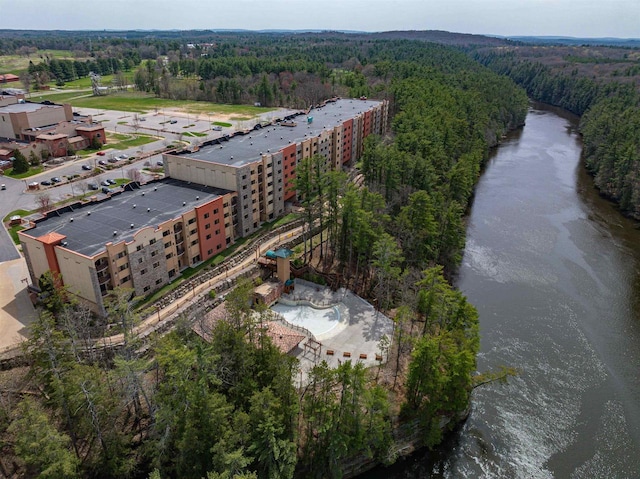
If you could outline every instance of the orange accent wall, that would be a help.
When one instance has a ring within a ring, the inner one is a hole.
[[[373,112],[371,111],[366,111],[364,115],[364,130],[363,139],[367,137],[371,132],[372,124],[372,120]]]
[[[352,152],[353,130],[353,119],[349,119],[343,123],[342,148],[342,155],[343,163],[349,162],[352,158]]]
[[[55,248],[56,244],[49,244],[43,243],[43,245],[49,267],[52,273],[53,272],[60,274],[60,269],[55,252]]]
[[[212,257],[226,249],[226,240],[224,220],[224,195],[211,201],[201,206],[195,208],[198,230],[198,235],[200,250],[200,256],[203,261]],[[206,239],[207,235],[211,235],[211,239]],[[207,224],[211,225],[207,230],[206,226]],[[209,218],[204,217],[208,212]],[[216,230],[220,231],[216,235]],[[213,212],[217,209],[217,213]]]
[[[287,201],[295,197],[295,192],[293,186],[293,181],[295,178],[297,144],[292,144],[282,149],[283,157],[283,168],[284,200]]]

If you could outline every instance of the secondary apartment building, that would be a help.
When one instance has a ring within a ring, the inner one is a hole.
[[[221,252],[234,241],[233,212],[236,194],[232,192],[171,179],[166,179],[141,185],[131,184],[121,191],[95,197],[93,201],[67,206],[33,222],[30,228],[18,232],[32,281],[36,286],[41,275],[49,270],[60,274],[66,287],[98,314],[105,315],[104,298],[114,287],[133,288],[137,295],[146,295],[168,283],[184,269],[206,260]]]
[[[47,269],[60,273],[64,284],[98,314],[105,315],[104,298],[115,287],[133,288],[137,295],[146,295],[168,283],[185,269],[208,259],[221,252],[238,238],[251,234],[264,222],[284,214],[286,201],[295,199],[296,194],[292,187],[297,161],[318,154],[326,158],[328,168],[338,168],[357,159],[362,151],[364,138],[371,133],[383,133],[387,120],[388,103],[368,100],[335,100],[301,115],[295,115],[268,126],[257,125],[253,130],[222,137],[196,151],[163,156],[167,179],[142,185],[130,184],[121,192],[96,197],[94,201],[76,204],[49,214],[19,233],[33,285]]]
[[[306,113],[289,117],[265,126],[257,124],[254,129],[237,133],[232,137],[224,136],[194,151],[174,154],[165,154],[163,158],[165,171],[170,177],[190,182],[236,191],[238,204],[236,234],[241,237],[252,233],[264,222],[272,220],[284,213],[286,201],[294,200],[296,196],[293,186],[296,166],[300,160],[316,155],[325,156],[327,168],[339,168],[359,158],[362,152],[364,138],[373,133],[382,134],[386,128],[389,102],[360,99],[332,99]]]
[[[100,123],[94,123],[90,117],[74,116],[71,106],[67,104],[61,105],[49,102],[37,103],[26,102],[21,96],[9,95],[0,95],[0,142],[9,145],[9,141],[19,141],[21,145],[20,151],[28,157],[31,151],[40,155],[43,150],[52,156],[65,156],[70,148],[77,150],[84,148],[90,145],[94,138],[103,144],[107,143],[104,128]]]

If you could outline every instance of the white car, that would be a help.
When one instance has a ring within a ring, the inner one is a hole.
[[[129,158],[129,156],[125,154],[122,154],[117,157],[120,160],[125,160]]]

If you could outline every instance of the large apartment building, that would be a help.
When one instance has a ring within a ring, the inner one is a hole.
[[[105,315],[104,297],[116,287],[132,288],[137,295],[146,295],[173,280],[186,268],[207,260],[224,250],[238,238],[251,234],[264,222],[272,220],[285,213],[285,202],[296,198],[292,187],[297,161],[317,154],[326,158],[328,168],[338,168],[357,159],[362,151],[364,138],[371,133],[383,133],[387,120],[387,103],[368,100],[333,100],[319,108],[232,136],[225,136],[192,152],[164,155],[166,179],[141,185],[134,183],[112,194],[95,196],[92,201],[75,204],[47,214],[19,234],[32,281],[36,286],[41,275],[49,270],[60,274],[66,287],[98,314]]]
[[[238,133],[231,137],[222,137],[194,151],[164,155],[165,172],[171,177],[185,181],[236,191],[238,196],[238,215],[237,236],[245,236],[255,231],[263,222],[273,220],[284,212],[285,202],[294,199],[296,195],[293,186],[296,165],[300,160],[316,155],[325,156],[328,168],[339,168],[359,158],[362,152],[364,138],[372,133],[382,134],[387,125],[388,102],[362,99],[334,99],[306,113],[283,119],[266,126],[257,125],[254,129]]]

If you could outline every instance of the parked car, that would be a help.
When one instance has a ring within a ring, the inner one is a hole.
[[[111,185],[115,185],[118,183],[115,180],[111,179],[107,179],[104,181],[106,181]]]
[[[165,166],[164,165],[163,161],[157,161],[156,164],[157,166],[161,167]]]
[[[44,186],[50,186],[53,184],[50,181],[46,180],[45,180],[40,183],[40,184]]]
[[[99,189],[99,185],[96,183],[88,183],[88,188],[92,190],[97,190]]]
[[[220,126],[214,126],[212,129],[215,131],[222,131],[222,127]]]
[[[6,186],[5,184],[1,184],[0,186],[0,190],[6,190]]]
[[[97,154],[99,156],[105,156],[106,153],[103,151],[98,151]]]
[[[106,186],[103,186],[101,190],[103,193],[107,194],[111,193],[111,189]]]
[[[126,154],[122,154],[117,157],[117,158],[123,160],[125,160],[129,158],[130,157]]]
[[[52,177],[51,180],[52,183],[58,183],[62,182],[61,178],[57,177]]]
[[[117,158],[109,158],[107,161],[110,163],[116,163],[120,160]]]
[[[84,164],[86,165],[82,165],[82,170],[89,171],[91,170],[91,167],[92,166]]]
[[[176,124],[177,122],[177,120],[170,120],[170,124]]]
[[[98,163],[99,165],[103,166],[107,165],[107,162],[104,160],[99,160]]]
[[[106,187],[110,186],[110,182],[106,179],[104,180],[100,183],[102,186],[106,186]]]

